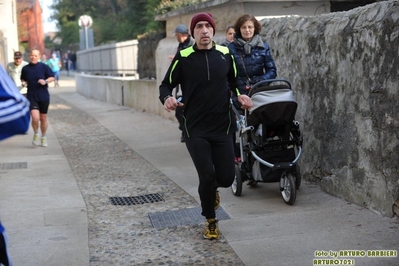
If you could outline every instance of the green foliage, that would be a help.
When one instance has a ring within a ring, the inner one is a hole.
[[[57,37],[59,37],[62,39],[62,43],[65,44],[70,44],[79,43],[79,26],[77,22],[75,21],[66,21],[63,23],[62,32],[61,30],[58,34],[57,32]]]
[[[47,49],[51,50],[55,50],[57,48],[55,43],[53,42],[49,36],[46,36],[44,40],[44,44]]]
[[[153,14],[147,15],[147,9],[153,5],[157,6],[160,0],[152,0],[148,1],[144,0],[78,0],[55,0],[51,7],[54,11],[51,19],[55,20],[60,31],[58,35],[62,40],[62,46],[67,46],[79,43],[79,31],[78,20],[81,15],[88,15],[92,17],[93,23],[92,27],[94,32],[95,45],[99,45],[103,43],[133,39],[145,31],[148,23],[153,20]]]
[[[193,5],[200,3],[210,1],[208,0],[162,0],[160,4],[158,6],[155,11],[156,15],[164,14],[170,11],[180,8],[188,6]]]
[[[62,39],[62,47],[66,47],[79,44],[79,31],[78,20],[80,16],[85,15],[91,16],[93,20],[94,41],[96,45],[113,42],[135,39],[140,35],[150,32],[163,32],[165,23],[153,20],[155,15],[164,13],[177,8],[208,1],[210,0],[177,0],[173,1],[161,0],[54,0],[54,4],[50,7],[54,10],[52,18],[56,22],[60,31],[57,36]]]

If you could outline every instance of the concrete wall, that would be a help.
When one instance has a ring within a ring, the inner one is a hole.
[[[103,101],[130,107],[140,111],[152,113],[166,118],[174,120],[174,113],[167,113],[164,109],[158,98],[159,96],[159,91],[155,80],[147,80],[143,79],[139,80],[132,78],[109,77],[80,74],[76,73],[75,75],[77,92],[87,97],[101,101]]]
[[[291,81],[299,106],[297,115],[304,138],[304,150],[301,162],[301,171],[304,179],[320,181],[321,187],[328,192],[388,216],[399,213],[399,112],[398,108],[399,66],[399,1],[386,1],[350,11],[309,17],[291,17],[262,20],[263,25],[262,36],[270,44],[278,69],[278,75]],[[166,113],[158,100],[158,86],[163,75],[156,81],[124,81],[125,105],[173,119],[173,113]],[[77,89],[84,95],[101,100],[117,103],[121,96],[121,82],[114,78],[106,78],[102,81],[95,80],[102,78],[77,75]],[[166,60],[169,50],[161,42],[157,50],[157,73],[169,65]],[[173,38],[166,38],[171,42]]]

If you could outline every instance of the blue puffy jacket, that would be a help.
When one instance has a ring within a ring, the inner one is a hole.
[[[272,57],[270,49],[268,44],[264,42],[256,46],[251,48],[251,54],[245,54],[243,46],[239,45],[237,42],[233,42],[228,45],[231,53],[234,57],[238,73],[237,78],[237,87],[241,94],[247,94],[246,86],[254,84],[262,80],[271,79],[276,78],[277,74],[276,66]],[[245,67],[244,69],[243,63],[244,61]]]

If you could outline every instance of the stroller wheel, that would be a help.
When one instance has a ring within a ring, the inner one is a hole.
[[[239,165],[235,165],[235,177],[233,182],[231,186],[231,189],[234,195],[236,196],[240,196],[242,191],[242,183],[243,185],[242,174]]]
[[[280,188],[282,197],[286,204],[291,205],[293,205],[296,199],[296,189],[294,181],[294,177],[292,173],[284,171],[280,179]]]

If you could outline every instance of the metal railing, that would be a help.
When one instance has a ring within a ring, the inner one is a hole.
[[[137,68],[138,44],[138,40],[132,40],[123,42],[98,46],[77,52],[77,63],[78,71],[83,73],[95,75],[120,76],[133,76],[138,78]]]

